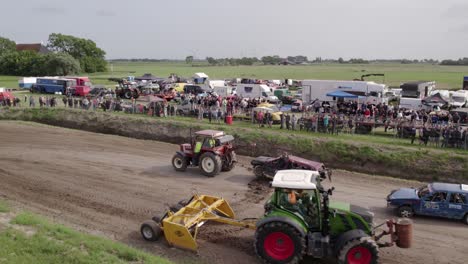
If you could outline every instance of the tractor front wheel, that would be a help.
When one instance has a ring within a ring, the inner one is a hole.
[[[222,163],[222,171],[225,172],[231,171],[235,167],[236,163],[236,156],[235,152],[231,152],[227,158],[226,156]]]
[[[185,171],[187,167],[187,159],[182,154],[178,153],[174,155],[172,159],[172,164],[175,170],[178,171]]]
[[[163,232],[161,228],[155,221],[152,220],[144,222],[141,226],[140,231],[143,238],[148,241],[157,241],[162,234]]]
[[[279,264],[288,263],[299,263],[305,254],[306,246],[306,241],[304,236],[295,228],[286,223],[278,222],[272,222],[263,225],[257,228],[255,236],[255,250],[257,255],[266,262]]]
[[[206,152],[200,156],[200,159],[199,166],[205,176],[212,177],[220,173],[222,167],[222,163],[221,158],[213,153],[209,152]]]
[[[374,264],[378,263],[379,255],[379,251],[378,246],[375,241],[368,237],[358,237],[351,239],[345,243],[343,247],[339,249],[338,260],[339,264]]]

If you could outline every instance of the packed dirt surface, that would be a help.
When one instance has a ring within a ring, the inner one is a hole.
[[[0,121],[0,196],[9,200],[16,206],[47,216],[57,222],[68,225],[83,231],[108,237],[168,258],[178,263],[260,263],[253,250],[253,231],[217,224],[207,224],[200,229],[199,240],[200,249],[198,254],[170,247],[162,240],[155,243],[144,242],[139,233],[140,223],[156,215],[162,215],[168,206],[197,193],[221,196],[228,200],[239,218],[252,217],[261,217],[263,210],[263,202],[269,191],[266,183],[254,181],[253,173],[248,169],[249,157],[240,157],[240,165],[231,172],[221,174],[213,178],[203,177],[195,167],[184,173],[174,172],[170,159],[179,146],[160,142],[131,139],[117,136],[99,134],[22,122]],[[387,248],[381,250],[382,263],[466,263],[468,227],[457,221],[416,217],[414,221],[414,247],[410,249]],[[332,183],[326,181],[325,186],[336,188],[332,199],[345,201],[369,207],[376,213],[376,223],[395,216],[386,207],[385,197],[392,189],[422,185],[420,183],[335,170]]]

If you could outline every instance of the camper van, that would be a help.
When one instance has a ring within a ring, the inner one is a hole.
[[[200,87],[204,92],[212,92],[215,86],[216,87],[226,87],[226,83],[225,80],[210,80],[208,75],[204,73],[195,73],[193,77],[192,78],[192,85]]]
[[[423,99],[428,96],[429,96],[431,92],[435,89],[436,85],[435,81],[416,81],[414,82],[410,82],[404,83],[400,85],[401,91],[400,102],[399,107],[402,108],[416,110],[422,109],[427,107],[423,105]]]
[[[339,91],[348,93],[348,94],[356,96],[356,98],[345,99],[347,100],[356,100],[358,97],[360,102],[371,103],[371,104],[388,103],[388,98],[384,97],[388,90],[387,86],[383,84],[378,84],[374,82],[362,81],[347,81],[325,80],[302,80],[302,100],[305,105],[309,104],[317,99],[322,102],[325,101],[330,102],[339,100],[338,98],[326,95]]]
[[[226,97],[232,95],[233,89],[232,91],[232,87],[228,86],[216,86],[214,87],[213,88],[213,92],[217,94],[219,96]]]
[[[462,107],[467,105],[468,103],[468,90],[460,90],[456,91],[450,92],[451,104],[455,107]]]
[[[278,97],[274,95],[270,87],[264,84],[250,84],[240,83],[242,84],[237,84],[236,91],[237,96],[239,96],[245,98],[263,98],[270,102],[275,103],[279,101]]]

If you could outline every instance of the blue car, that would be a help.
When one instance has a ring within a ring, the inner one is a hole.
[[[417,189],[415,188],[402,188],[391,192],[387,197],[387,206],[395,209],[400,217],[410,217],[414,215],[422,215],[442,217],[461,220],[468,225],[468,185],[462,184],[432,183]]]

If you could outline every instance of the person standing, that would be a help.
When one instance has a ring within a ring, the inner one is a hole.
[[[291,119],[289,114],[286,114],[286,119],[285,117],[286,123],[286,129],[289,130],[290,130],[290,127]]]
[[[280,115],[280,129],[284,129],[284,122],[285,120],[284,115],[282,112]]]
[[[292,114],[291,120],[292,130],[296,130],[296,126],[297,120],[294,114]]]
[[[220,124],[221,119],[222,117],[222,113],[221,108],[218,108],[216,118],[218,124]]]
[[[323,116],[324,131],[326,133],[328,133],[329,117],[328,114],[325,114],[324,118]]]
[[[31,95],[29,99],[29,103],[30,107],[35,107],[35,100],[33,96]]]

